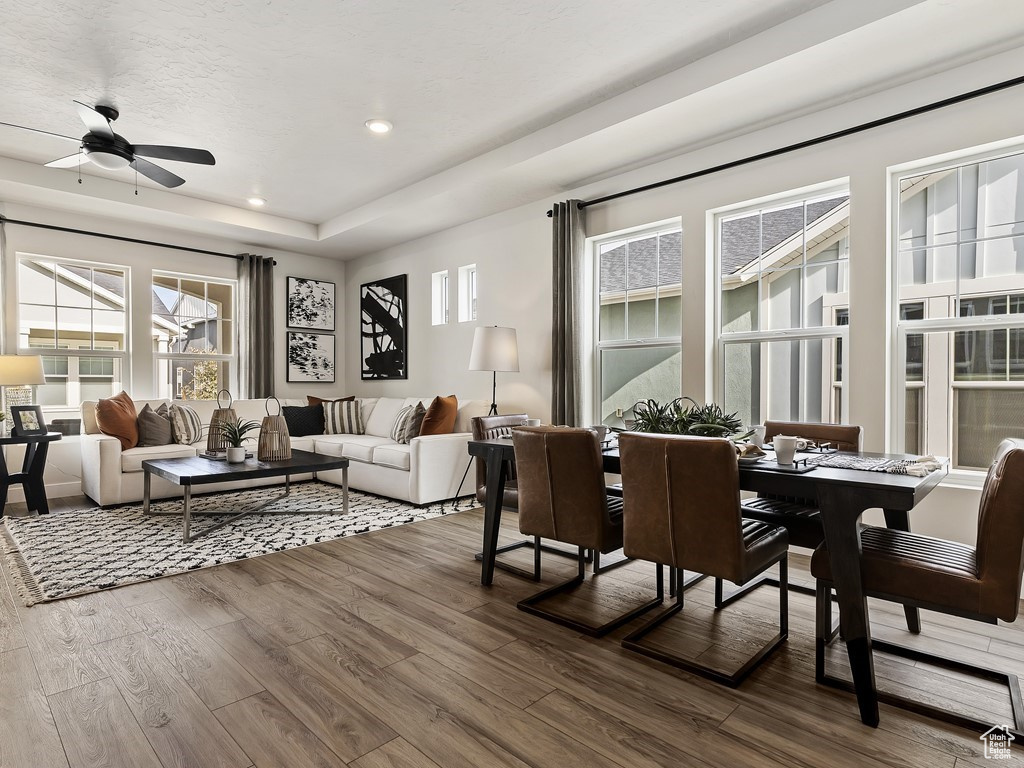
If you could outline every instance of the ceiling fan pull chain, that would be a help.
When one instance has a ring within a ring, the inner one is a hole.
[[[82,184],[81,172],[82,156],[84,151],[82,147],[80,147],[78,158],[79,162],[78,163],[78,183]]]
[[[135,169],[135,193],[134,191],[135,196],[138,196],[138,170],[136,166]]]

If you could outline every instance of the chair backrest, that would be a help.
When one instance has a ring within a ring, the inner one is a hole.
[[[863,431],[861,427],[856,425],[843,425],[819,423],[799,422],[765,421],[765,440],[771,440],[777,435],[790,435],[810,440],[831,442],[835,448],[841,451],[849,451],[854,452],[862,450]]]
[[[587,429],[550,427],[519,427],[513,432],[518,478],[520,531],[526,534],[573,544],[579,547],[607,551],[611,527],[604,481],[601,447],[596,434]]]
[[[977,551],[979,577],[982,583],[982,612],[1012,622],[1018,614],[1020,589],[1024,575],[1024,439],[1010,438],[1002,441],[986,476],[979,509]]]
[[[472,417],[471,423],[473,440],[494,439],[510,435],[513,428],[521,425],[523,421],[529,418],[527,414],[514,414]],[[486,464],[482,458],[475,461],[477,488],[482,489],[486,484]],[[514,462],[509,469],[509,478],[516,478]]]
[[[690,570],[735,581],[742,578],[743,544],[737,455],[733,444],[727,439],[640,434],[629,432],[619,436],[624,505],[624,551],[627,556]]]

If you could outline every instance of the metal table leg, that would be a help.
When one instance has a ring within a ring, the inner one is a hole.
[[[349,515],[349,494],[348,471],[348,465],[342,468],[342,475],[343,481],[342,485],[343,491],[343,515]]]

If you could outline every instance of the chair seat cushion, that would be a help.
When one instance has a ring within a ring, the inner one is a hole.
[[[742,583],[762,571],[788,551],[789,541],[787,530],[783,527],[745,518],[741,522],[742,526],[741,533],[745,552],[742,578],[736,583]]]
[[[823,542],[824,535],[820,517],[820,510],[805,503],[782,499],[760,497],[744,501],[742,505],[742,517],[786,528],[789,534],[790,545],[814,549]]]
[[[969,545],[881,527],[866,526],[861,529],[862,552],[861,569],[865,592],[879,596],[902,597],[926,603],[937,603],[975,613],[981,612],[981,582],[978,576],[976,549]],[[828,549],[822,544],[814,553],[811,563],[811,573],[817,579],[833,581]]]

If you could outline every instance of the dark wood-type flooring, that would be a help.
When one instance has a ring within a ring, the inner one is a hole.
[[[813,683],[813,600],[792,594],[788,645],[735,691],[627,653],[617,644],[626,630],[596,641],[515,610],[515,602],[539,587],[498,570],[493,588],[481,588],[473,553],[480,548],[482,511],[468,512],[25,609],[12,593],[7,571],[0,582],[0,766],[18,768],[73,766],[323,768],[550,766],[554,768],[797,766],[956,768],[986,765],[979,736],[882,705],[878,730],[860,724],[853,697]],[[729,669],[772,633],[778,591],[766,587],[716,616],[709,581],[687,593],[687,611],[654,637],[660,642]],[[1024,631],[1015,625],[986,626],[925,612],[923,635],[908,637],[900,609],[880,603],[871,606],[874,634],[1024,674]],[[879,685],[901,688],[934,702],[984,713],[995,724],[1008,718],[1009,697],[998,686],[901,660],[878,656]],[[650,595],[654,567],[636,563],[597,578],[595,589],[564,599],[566,610],[597,614]],[[571,562],[545,555],[546,584],[571,575]],[[845,670],[840,649],[830,652],[831,670]],[[55,515],[68,514],[77,500],[55,502]],[[806,559],[794,558],[796,578],[806,580]],[[506,515],[506,534],[513,535],[516,516]]]

